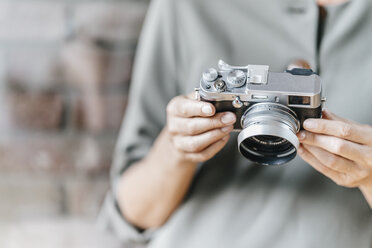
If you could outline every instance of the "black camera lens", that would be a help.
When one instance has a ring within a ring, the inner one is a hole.
[[[260,135],[251,137],[243,141],[240,148],[241,153],[247,158],[255,162],[264,164],[269,165],[279,165],[287,162],[293,158],[296,154],[296,150],[292,144],[287,140],[280,137],[269,135]],[[281,156],[284,154],[286,156]]]

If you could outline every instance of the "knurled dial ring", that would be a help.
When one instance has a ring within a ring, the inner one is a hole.
[[[232,87],[239,87],[243,86],[246,82],[246,74],[241,70],[234,70],[230,72],[229,73],[227,77],[227,83]]]

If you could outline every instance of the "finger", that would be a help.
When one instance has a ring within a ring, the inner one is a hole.
[[[172,116],[187,117],[209,117],[214,115],[215,113],[215,107],[210,103],[194,100],[187,98],[189,97],[183,96],[180,96],[173,98],[169,103],[167,107],[167,114]]]
[[[199,135],[193,136],[186,136],[176,135],[173,139],[174,144],[178,150],[186,152],[190,152],[197,153],[202,151],[207,147],[221,139],[227,135],[232,131],[233,127],[234,126],[229,126],[228,129],[216,129]]]
[[[344,3],[348,1],[349,0],[318,0],[316,1],[318,5],[318,6],[325,7],[331,6],[334,5],[339,5]]]
[[[303,145],[300,145],[299,150],[298,148],[298,153],[302,159],[310,165],[316,170],[329,178],[341,186],[344,176],[345,178],[345,174],[336,171],[324,165],[307,150],[305,149]]]
[[[334,136],[351,141],[356,143],[363,144],[372,144],[372,128],[367,126],[363,126],[359,124],[355,123],[350,123],[342,121],[335,120],[319,119],[306,119],[303,125],[306,130],[316,133],[324,134]]]
[[[175,134],[190,135],[195,135],[203,133],[214,129],[226,127],[231,125],[236,122],[236,115],[230,112],[226,112],[224,113],[218,113],[214,116],[209,118],[205,118],[195,117],[191,118],[175,117],[170,120],[168,124],[170,132]]]
[[[195,100],[196,98],[196,94],[195,96],[196,92],[195,91],[191,92],[185,96],[189,99]]]
[[[345,158],[362,164],[366,164],[370,156],[367,155],[371,152],[365,146],[354,143],[337,137],[324,135],[320,134],[316,134],[306,131],[301,131],[298,135],[299,140],[304,144],[315,146],[323,149],[327,151],[338,155]]]
[[[223,138],[212,144],[204,150],[198,153],[185,153],[185,156],[189,159],[194,162],[204,162],[212,158],[213,157],[225,146],[228,141],[230,136],[228,135],[224,137]]]
[[[308,151],[320,162],[324,165],[333,170],[339,172],[350,175],[351,176],[356,180],[360,180],[361,178],[365,176],[364,171],[356,164],[354,162],[334,154],[328,152],[323,149],[316,147],[304,144],[303,147]]]

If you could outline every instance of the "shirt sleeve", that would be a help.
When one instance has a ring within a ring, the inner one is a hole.
[[[111,189],[106,198],[98,220],[99,227],[111,231],[122,241],[144,241],[150,238],[148,230],[142,231],[138,230],[125,220],[118,208],[116,201],[117,184],[122,173],[135,162],[142,159],[149,151],[153,143],[166,123],[166,107],[171,98],[179,94],[177,83],[177,36],[175,31],[176,21],[173,5],[175,1],[171,0],[155,0],[151,2],[145,22],[137,51],[132,79],[128,106],[115,149],[111,171]]]

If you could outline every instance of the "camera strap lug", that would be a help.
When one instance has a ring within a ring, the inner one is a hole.
[[[200,88],[194,88],[194,99],[198,101],[200,101]]]

